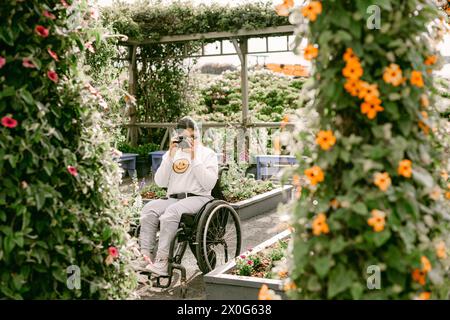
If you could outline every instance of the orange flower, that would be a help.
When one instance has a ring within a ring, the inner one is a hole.
[[[431,264],[427,257],[426,256],[422,256],[421,259],[422,267],[422,271],[426,273],[430,272],[432,268]]]
[[[352,48],[347,48],[343,56],[343,60],[347,62],[349,62],[351,60],[358,60],[358,58],[354,53]]]
[[[380,105],[381,101],[381,100],[377,98],[373,98],[372,100],[363,102],[360,107],[361,109],[361,113],[366,114],[369,119],[371,120],[375,118],[378,112],[380,112],[384,110],[384,108]]]
[[[358,97],[361,99],[365,99],[365,101],[370,101],[376,98],[379,98],[379,92],[378,88],[376,84],[372,84],[372,85],[364,81],[361,81],[360,84],[359,93]]]
[[[317,135],[316,139],[316,143],[320,145],[320,147],[324,150],[329,150],[336,142],[336,138],[333,134],[331,130],[326,130],[328,131],[321,130]]]
[[[424,82],[422,77],[422,73],[419,71],[412,71],[410,80],[411,84],[416,86],[418,87],[422,87],[424,86]]]
[[[312,226],[313,230],[313,234],[317,236],[321,235],[322,233],[327,234],[329,233],[329,227],[326,221],[326,217],[324,213],[319,213],[313,221]]]
[[[298,174],[294,174],[293,178],[292,179],[292,183],[294,186],[298,186],[302,185],[300,183],[300,176]]]
[[[289,16],[289,9],[293,7],[294,5],[294,0],[283,0],[283,3],[276,6],[275,9],[278,15],[283,16]]]
[[[438,59],[436,55],[431,55],[426,58],[424,63],[428,66],[433,65],[437,62],[437,58]]]
[[[349,61],[346,65],[346,66],[342,71],[343,76],[347,78],[348,79],[355,80],[359,80],[359,79],[363,74],[363,70],[359,61],[354,59],[355,60],[349,60]]]
[[[353,96],[357,96],[359,95],[360,85],[361,80],[355,80],[347,79],[347,80],[344,85],[345,90],[351,94]]]
[[[274,291],[270,289],[269,288],[265,283],[260,289],[258,295],[258,300],[278,300],[281,298],[277,295],[276,295]]]
[[[339,208],[340,203],[339,202],[337,199],[332,199],[330,202],[330,206],[334,209],[337,210],[335,209]]]
[[[292,183],[295,188],[296,193],[295,194],[296,198],[299,198],[301,196],[302,186],[301,188],[300,176],[297,174],[295,174],[292,179]]]
[[[279,138],[278,136],[274,138],[273,142],[274,154],[278,155],[281,154],[281,145],[280,136]]]
[[[446,250],[446,246],[444,242],[442,241],[438,243],[435,248],[436,250],[436,254],[439,259],[445,259],[447,256]]]
[[[305,170],[304,173],[310,182],[313,186],[320,182],[322,182],[324,179],[324,174],[322,170],[319,166],[314,166],[310,168]]]
[[[260,288],[258,296],[258,300],[272,300],[272,295],[271,297],[270,291],[267,285],[265,284]]]
[[[417,300],[429,300],[431,296],[431,292],[422,292],[422,294],[421,292],[417,298]]]
[[[403,176],[407,178],[410,178],[412,175],[412,164],[411,160],[408,160],[407,159],[400,161],[400,162],[398,166],[398,174]]]
[[[420,97],[420,101],[421,107],[426,108],[428,108],[429,104],[429,100],[427,95],[426,94],[422,94]]]
[[[446,191],[445,195],[446,199],[450,200],[450,191]]]
[[[369,226],[373,227],[373,230],[376,232],[380,232],[384,230],[385,224],[385,220],[386,214],[382,211],[374,209],[371,212],[372,217],[367,220]]]
[[[311,2],[307,5],[303,7],[301,11],[303,16],[308,18],[310,21],[314,21],[317,19],[317,15],[321,14],[322,12],[322,5],[320,1],[309,1]]]
[[[283,289],[286,293],[286,291],[289,291],[297,289],[297,287],[294,281],[291,280],[287,282],[283,285]]]
[[[289,123],[289,117],[288,115],[284,115],[281,122],[281,128],[284,128],[286,125],[286,123]]]
[[[396,86],[400,85],[403,81],[402,71],[398,65],[393,63],[386,67],[384,72],[383,75],[383,79],[386,83],[390,83],[394,86]]]
[[[318,48],[311,44],[309,44],[305,49],[304,54],[304,58],[307,60],[311,60],[317,57],[318,55]]]
[[[432,200],[437,201],[438,201],[441,195],[441,190],[439,186],[435,186],[431,191],[429,194],[429,196]]]
[[[423,286],[426,282],[426,272],[423,271],[419,269],[414,269],[412,273],[412,277],[413,281],[417,282],[418,283]]]
[[[418,123],[419,128],[423,131],[425,135],[428,135],[429,134],[429,130],[430,130],[429,126],[424,123],[423,121],[419,120]]]
[[[379,189],[385,192],[389,187],[391,184],[391,180],[388,173],[387,172],[383,172],[383,173],[378,172],[374,174],[374,184],[379,187]]]

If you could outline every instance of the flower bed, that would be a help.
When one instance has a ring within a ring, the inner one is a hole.
[[[290,238],[286,239],[282,239],[257,253],[253,253],[252,249],[250,250],[248,255],[243,254],[236,258],[236,266],[230,270],[229,273],[234,275],[273,279],[285,279],[288,273],[283,270],[275,270],[277,262],[285,260],[285,252]]]
[[[282,265],[278,266],[280,269],[279,273],[282,279],[275,279],[260,276],[268,273],[261,272],[261,268],[265,265],[268,270],[274,261],[269,262],[271,254],[279,256],[279,253],[274,253],[274,251],[280,243],[286,243],[291,231],[287,230],[262,243],[250,251],[244,253],[245,258],[238,258],[229,262],[225,265],[212,271],[204,276],[207,299],[212,300],[254,300],[258,298],[261,287],[266,286],[282,299],[287,298],[284,292],[285,280],[286,276],[282,270],[284,268]],[[259,258],[261,262],[260,267],[250,270],[241,266],[246,261],[254,261]],[[237,275],[236,273],[242,272],[248,274],[249,270],[254,276]],[[273,267],[272,271],[276,270]]]

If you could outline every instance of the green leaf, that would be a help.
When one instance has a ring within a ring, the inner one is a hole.
[[[368,210],[366,206],[363,202],[359,202],[354,205],[353,205],[351,209],[355,212],[362,215],[366,215],[368,214]]]
[[[359,283],[356,282],[352,284],[350,291],[353,299],[356,300],[360,299],[362,296],[364,291],[364,287]]]
[[[372,230],[364,233],[364,237],[368,242],[372,244],[376,247],[380,247],[381,246],[390,238],[391,234],[391,232],[387,229],[384,230],[380,232],[376,232]]]
[[[312,264],[317,273],[319,277],[323,279],[327,274],[330,268],[333,261],[330,257],[326,256],[322,257],[315,258]]]
[[[333,241],[331,241],[330,248],[330,253],[333,254],[341,252],[347,245],[346,241],[344,240],[343,236],[339,236]]]
[[[327,295],[328,299],[331,299],[340,293],[350,288],[356,277],[354,271],[348,270],[343,264],[339,264],[334,268],[333,268],[330,274],[328,285],[328,290]]]
[[[307,282],[307,288],[309,291],[316,292],[321,290],[321,286],[319,281],[317,277],[318,276],[313,275],[311,276],[310,276]]]
[[[29,105],[34,105],[34,101],[33,97],[30,92],[29,93],[26,89],[22,88],[19,92],[19,96]]]
[[[13,235],[7,235],[4,239],[4,250],[7,255],[12,251],[15,245],[14,239]]]

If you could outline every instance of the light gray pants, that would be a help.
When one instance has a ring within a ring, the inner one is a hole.
[[[151,257],[155,252],[156,242],[156,236],[158,229],[160,223],[160,229],[158,249],[156,255],[160,258],[168,258],[171,242],[176,235],[178,229],[182,214],[196,214],[204,204],[214,198],[213,197],[199,196],[183,198],[181,200],[172,198],[155,200],[151,201],[144,206],[140,220],[141,226],[139,238],[140,238],[141,253]]]

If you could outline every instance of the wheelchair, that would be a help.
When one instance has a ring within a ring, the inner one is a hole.
[[[169,259],[168,276],[158,276],[153,278],[150,271],[142,271],[143,274],[147,274],[154,287],[161,288],[169,288],[172,282],[174,270],[179,270],[181,275],[180,280],[180,285],[181,297],[184,298],[187,292],[187,286],[186,269],[182,264],[182,260],[188,246],[196,258],[198,266],[203,275],[225,264],[239,255],[242,243],[240,218],[234,209],[229,203],[225,201],[221,189],[221,178],[224,171],[228,170],[227,166],[219,168],[218,180],[211,193],[214,198],[208,202],[195,214],[183,214],[177,232],[176,237],[171,242],[169,254]],[[139,226],[136,230],[135,236],[139,234]]]

